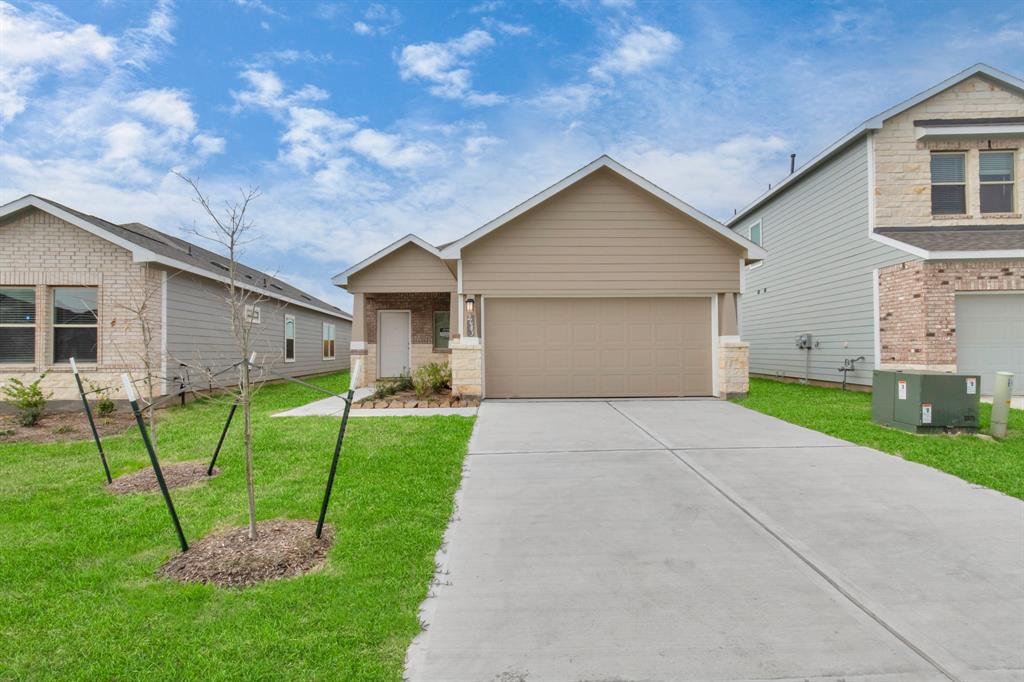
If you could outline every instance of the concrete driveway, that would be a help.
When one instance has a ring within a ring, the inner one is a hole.
[[[655,400],[651,401],[487,402],[481,407],[455,516],[438,559],[442,567],[422,614],[428,629],[409,648],[407,675],[414,682],[714,680],[989,681],[1024,680],[1024,503],[931,469],[718,401]]]

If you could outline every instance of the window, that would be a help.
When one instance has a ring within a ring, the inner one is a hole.
[[[760,220],[750,225],[747,231],[747,235],[750,240],[759,246],[762,246],[762,223]],[[758,261],[747,266],[749,270],[762,266],[764,261]]]
[[[450,331],[450,311],[435,311],[433,314],[433,347],[437,349],[445,349],[449,347]]]
[[[932,153],[931,158],[931,202],[933,215],[953,215],[966,214],[965,173],[965,163],[966,155],[962,151],[953,153]]]
[[[285,362],[294,362],[296,357],[295,340],[295,317],[292,315],[285,315],[284,329],[285,347]]]
[[[62,287],[53,289],[53,363],[65,363],[72,357],[81,362],[97,362],[98,319],[97,310],[97,288],[82,288]]]
[[[982,213],[1013,213],[1014,205],[1013,197],[1014,191],[1014,153],[1010,151],[999,151],[997,152],[981,152],[979,156],[980,186],[980,209]]]
[[[323,360],[332,360],[336,358],[335,350],[335,325],[331,323],[323,323]]]
[[[12,288],[2,287],[0,291],[0,363],[33,363],[35,359],[35,322],[36,318],[35,301],[35,290],[31,288]]]

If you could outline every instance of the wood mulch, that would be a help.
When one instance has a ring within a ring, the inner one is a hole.
[[[20,426],[15,415],[5,414],[0,415],[0,443],[26,442],[39,443],[67,442],[91,439],[92,435],[85,412],[80,410],[74,411],[47,412],[36,425],[30,427]],[[119,410],[106,417],[100,417],[94,414],[97,429],[101,437],[117,435],[134,426],[136,421],[131,410]]]
[[[188,551],[175,555],[157,571],[158,575],[182,582],[210,583],[223,587],[243,587],[270,580],[294,577],[315,570],[323,564],[334,537],[334,529],[325,524],[321,539],[315,538],[315,521],[275,519],[257,523],[257,539],[251,542],[248,537],[248,526],[216,532],[192,544]]]
[[[454,395],[448,390],[422,398],[418,397],[413,390],[405,390],[385,398],[377,399],[369,397],[354,403],[353,408],[372,409],[437,408],[460,407],[475,407],[480,405],[480,400],[464,399]]]
[[[195,460],[179,463],[161,464],[161,470],[168,488],[182,488],[206,480],[212,477],[207,475],[208,461]],[[139,471],[117,477],[106,487],[109,492],[116,494],[125,494],[158,491],[159,485],[154,471],[150,466]],[[219,468],[214,467],[213,476],[219,475]]]

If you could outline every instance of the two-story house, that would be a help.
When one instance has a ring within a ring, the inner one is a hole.
[[[740,316],[741,333],[750,344],[751,374],[840,382],[843,360],[864,357],[848,380],[870,385],[872,368],[892,367],[980,373],[986,394],[996,371],[1013,371],[1019,378],[1014,392],[1024,392],[1024,182],[1024,81],[980,63],[864,122],[736,214],[727,224],[765,248],[769,257],[748,267]],[[797,338],[810,334],[808,347],[798,348]]]

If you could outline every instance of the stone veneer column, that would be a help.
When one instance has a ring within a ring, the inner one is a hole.
[[[353,293],[353,306],[350,351],[350,365],[352,373],[356,371],[356,359],[363,359],[362,370],[354,378],[356,387],[363,387],[372,383],[373,379],[367,380],[374,372],[368,366],[369,360],[365,332],[364,293]]]
[[[718,351],[718,368],[719,398],[726,399],[746,396],[749,390],[749,344],[745,342],[731,339],[720,339]]]
[[[478,339],[463,337],[450,345],[451,352],[452,390],[453,394],[465,398],[478,398],[482,396],[482,347]]]

